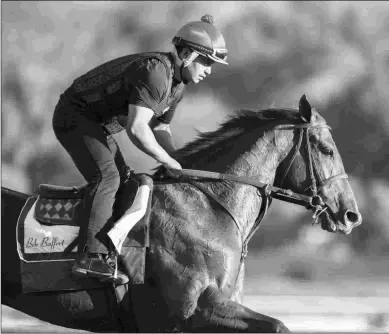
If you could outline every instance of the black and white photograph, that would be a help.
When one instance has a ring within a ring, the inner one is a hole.
[[[135,333],[239,333],[389,333],[389,1],[1,1],[1,333]]]

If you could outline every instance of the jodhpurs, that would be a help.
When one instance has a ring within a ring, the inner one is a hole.
[[[54,132],[58,140],[70,155],[74,163],[89,185],[84,200],[85,226],[81,226],[79,247],[86,246],[84,250],[90,253],[100,253],[107,254],[111,248],[107,233],[113,225],[113,208],[115,197],[120,185],[121,176],[124,177],[126,163],[114,138],[106,133],[99,122],[86,118],[81,111],[77,111],[72,107],[59,102],[54,112],[53,125]]]

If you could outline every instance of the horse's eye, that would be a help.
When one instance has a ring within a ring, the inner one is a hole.
[[[323,144],[324,143],[319,143],[318,146],[319,150],[325,155],[332,157],[333,157],[334,153],[332,149],[328,146]]]
[[[323,148],[323,152],[326,156],[327,155],[331,157],[333,157],[334,153],[332,149],[327,147],[325,147]]]

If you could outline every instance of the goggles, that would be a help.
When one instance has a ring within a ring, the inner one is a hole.
[[[207,53],[208,56],[214,60],[216,59],[223,62],[226,62],[227,58],[228,50],[226,49],[214,49],[212,53],[212,54]]]

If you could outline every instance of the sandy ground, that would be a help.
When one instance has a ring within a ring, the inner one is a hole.
[[[295,295],[285,296],[277,296],[249,295],[245,297],[244,304],[257,312],[264,313],[275,318],[282,320],[287,327],[294,331],[302,332],[306,331],[313,332],[389,332],[389,299],[387,296],[381,297],[350,297],[328,296],[299,296]]]
[[[35,318],[6,306],[2,305],[1,314],[2,312],[1,328],[1,332],[4,333],[10,332],[17,333],[22,333],[27,332],[32,333],[57,332],[78,332],[73,329],[69,329],[62,327],[53,325],[49,323],[41,321]]]
[[[245,296],[244,304],[254,310],[276,318],[282,320],[289,329],[296,332],[389,332],[389,296],[355,297],[319,296],[306,296],[290,295],[286,296],[274,295],[254,295],[250,294]],[[76,332],[73,330],[55,326],[38,320],[6,306],[2,306],[2,332]]]

